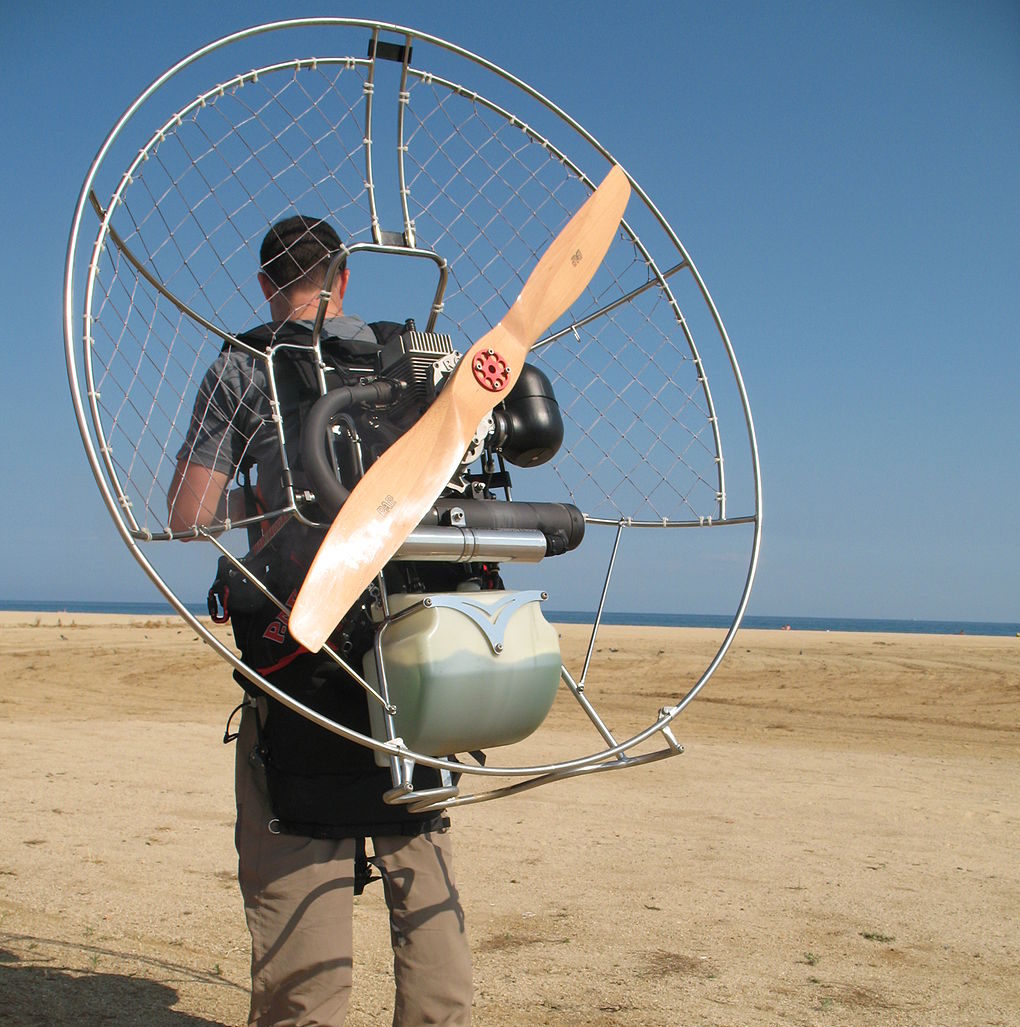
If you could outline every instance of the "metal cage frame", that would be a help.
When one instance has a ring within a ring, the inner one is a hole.
[[[591,191],[595,184],[572,149],[579,140],[588,161],[615,164],[615,159],[589,132],[542,94],[497,65],[450,42],[405,26],[356,19],[314,18],[274,22],[231,34],[200,48],[170,68],[137,97],[113,127],[89,168],[75,211],[68,244],[64,288],[65,351],[73,404],[89,464],[123,542],[171,606],[214,651],[263,691],[325,729],[390,757],[395,799],[418,809],[447,807],[491,799],[571,777],[658,761],[683,752],[670,727],[718,668],[733,641],[746,610],[759,558],[762,520],[762,490],[756,438],[746,391],[729,336],[703,279],[673,229],[637,182],[629,176],[639,216],[662,233],[670,260],[663,268],[630,220],[622,222],[620,236],[635,267],[644,265],[645,281],[626,273],[537,343],[533,353],[556,352],[558,346],[652,294],[672,312],[678,339],[686,348],[697,381],[688,395],[697,395],[710,444],[699,441],[714,465],[712,509],[679,516],[585,514],[586,524],[615,531],[582,668],[578,674],[562,668],[562,682],[590,720],[603,747],[569,759],[529,766],[475,765],[415,752],[396,739],[382,741],[331,721],[281,691],[250,667],[193,614],[142,549],[170,545],[181,535],[149,524],[149,505],[136,517],[130,472],[117,462],[111,442],[111,414],[101,401],[103,369],[94,329],[107,316],[101,282],[110,275],[109,259],[119,260],[149,289],[207,336],[237,344],[236,338],[203,303],[201,286],[194,304],[162,280],[154,254],[134,251],[136,240],[126,239],[115,223],[148,160],[182,124],[222,95],[277,74],[334,66],[362,74],[364,191],[368,225],[348,250],[419,257],[436,264],[438,282],[428,316],[429,331],[444,317],[450,259],[421,238],[422,213],[411,208],[415,193],[409,166],[411,91],[420,86],[454,97],[504,124],[558,165],[573,187]],[[714,656],[696,681],[673,702],[661,707],[648,726],[624,740],[615,736],[584,693],[622,539],[629,531],[680,528],[717,529],[733,525],[752,526],[747,571],[731,622]],[[269,62],[252,71],[224,79],[166,117],[131,159],[106,202],[99,200],[98,183],[110,159],[142,109],[185,72],[237,44],[259,41],[279,33],[331,29],[349,31],[368,44],[368,57],[336,56]],[[700,298],[729,368],[745,427],[751,499],[750,510],[730,516],[721,426],[699,348],[672,286],[683,276]],[[375,130],[377,61],[396,58],[401,66],[397,98],[397,184],[402,223],[398,231],[384,231],[379,208]],[[565,145],[512,113],[505,103],[412,64],[414,47],[430,47],[503,84],[565,133]],[[408,783],[416,763],[440,769],[448,786],[433,793],[412,792]],[[451,775],[478,775],[488,786],[472,794],[459,794]],[[389,713],[384,676],[381,696],[339,654],[331,653]],[[189,537],[201,536],[240,568],[240,562],[212,531],[197,528]],[[98,233],[89,247],[86,220],[97,217]],[[218,528],[225,531],[250,522],[225,520]],[[315,328],[316,347],[326,301],[322,302]],[[83,283],[84,303],[77,306],[76,286]],[[650,751],[636,751],[657,738],[660,745]],[[298,509],[291,491],[286,512]],[[149,492],[159,483],[156,467]],[[262,588],[283,609],[282,601]]]

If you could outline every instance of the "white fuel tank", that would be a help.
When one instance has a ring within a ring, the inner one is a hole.
[[[396,708],[392,733],[410,748],[428,755],[442,756],[509,744],[527,737],[541,724],[553,704],[560,679],[561,657],[557,632],[545,619],[540,607],[545,593],[495,590],[430,594],[397,594],[389,597],[391,620],[383,627],[380,641],[388,698]],[[383,711],[377,702],[369,702],[373,735],[380,740],[388,739]],[[363,662],[367,682],[379,689],[375,652],[370,651]],[[377,761],[386,766],[389,757],[377,753]]]

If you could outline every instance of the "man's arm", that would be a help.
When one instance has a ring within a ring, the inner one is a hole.
[[[168,493],[168,526],[172,532],[186,532],[196,527],[205,527],[223,520],[226,515],[225,498],[230,476],[225,473],[191,463],[185,458],[178,462]]]
[[[226,459],[238,443],[237,417],[245,411],[242,400],[245,389],[253,387],[249,379],[246,384],[236,361],[224,351],[208,370],[198,390],[185,442],[178,452],[176,468],[167,494],[168,526],[173,533],[184,533],[220,523],[228,516],[243,516],[242,510],[232,511],[226,493],[233,473],[233,459]],[[244,443],[250,442],[251,431],[244,434]]]

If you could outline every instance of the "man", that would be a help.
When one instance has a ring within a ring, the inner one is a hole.
[[[393,1027],[440,1024],[458,1027],[469,1023],[472,994],[470,954],[452,868],[448,817],[434,814],[408,814],[406,807],[384,803],[381,795],[392,786],[389,770],[376,765],[371,751],[324,730],[242,681],[249,692],[238,731],[235,775],[239,877],[252,944],[251,1027],[338,1027],[344,1021],[352,980],[352,920],[356,857],[370,836],[389,908],[396,991]],[[258,502],[267,510],[280,509],[284,494],[278,437],[271,416],[265,361],[228,345],[204,377],[168,496],[170,528],[179,532],[221,520],[228,487],[238,467],[256,466]],[[273,226],[263,241],[258,279],[273,321],[243,338],[257,347],[279,342],[308,345],[330,261],[342,246],[336,232],[322,220],[297,215]],[[277,686],[332,719],[369,734],[366,695],[330,658],[308,653],[287,636],[286,619],[278,609],[257,604],[230,612],[243,658]],[[373,328],[342,310],[350,272],[344,266],[332,283],[322,333],[324,351],[339,357],[335,373],[343,374],[343,359],[362,360],[379,348]],[[258,556],[274,592],[292,600],[321,534],[292,520]],[[358,658],[372,636],[364,608],[348,616],[333,641]],[[419,767],[414,784],[433,787],[435,772]]]

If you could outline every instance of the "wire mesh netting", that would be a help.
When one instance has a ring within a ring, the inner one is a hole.
[[[590,517],[660,521],[718,515],[719,483],[707,400],[672,296],[653,276],[651,257],[626,230],[613,246],[584,296],[564,318],[570,330],[554,332],[555,340],[540,346],[535,359],[549,371],[569,428],[566,441],[555,466],[566,492]],[[478,337],[502,316],[541,251],[586,196],[591,184],[544,140],[508,114],[433,77],[425,76],[410,90],[407,147],[409,209],[418,241],[456,254],[443,315],[446,329],[470,339]]]
[[[259,244],[269,225],[299,210],[330,219],[348,246],[376,239],[369,152],[373,147],[369,97],[377,110],[384,97],[370,88],[367,61],[317,59],[264,68],[218,85],[166,120],[142,149],[106,204],[88,293],[89,359],[110,472],[140,535],[166,534],[166,492],[187,426],[198,382],[227,337],[266,318],[255,281]],[[683,317],[663,272],[634,233],[625,226],[588,289],[534,355],[550,376],[567,423],[566,441],[554,465],[560,489],[590,517],[666,523],[719,517],[722,488],[714,411]],[[445,259],[450,275],[435,325],[464,349],[502,318],[542,251],[592,190],[593,184],[565,155],[501,108],[434,76],[417,74],[401,95],[404,139],[386,159],[403,159],[404,240]],[[376,140],[372,159],[385,159]]]

